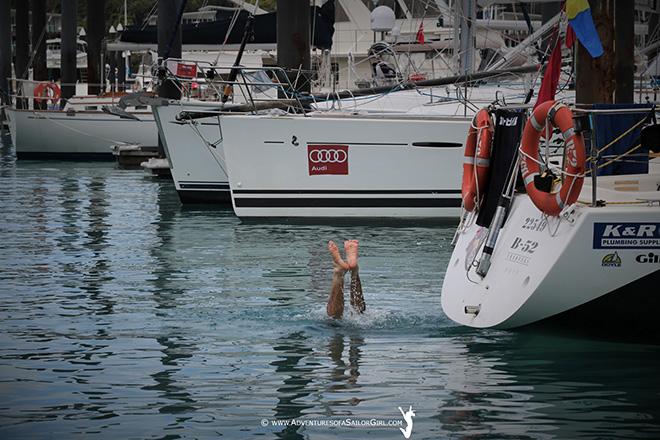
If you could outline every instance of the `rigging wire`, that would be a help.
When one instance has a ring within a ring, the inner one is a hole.
[[[144,19],[142,24],[140,28],[140,30],[144,30],[144,28],[148,25],[149,21],[154,14],[156,10],[158,2],[158,0],[155,0],[153,3],[151,8],[145,19]]]
[[[29,60],[22,74],[21,78],[26,78],[30,67],[32,66],[35,57],[39,47],[42,43],[46,35],[48,25],[49,25],[53,15],[49,15],[45,25],[43,28],[37,41],[33,46]]]

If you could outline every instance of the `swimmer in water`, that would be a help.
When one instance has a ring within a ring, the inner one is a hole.
[[[359,275],[358,262],[358,240],[349,240],[344,242],[344,246],[346,254],[346,261],[343,260],[336,244],[332,241],[328,241],[328,249],[333,259],[333,275],[332,286],[326,310],[329,317],[337,319],[342,319],[344,308],[344,296],[343,292],[344,276],[347,271],[351,271],[350,296],[350,305],[359,313],[363,313],[366,308]]]

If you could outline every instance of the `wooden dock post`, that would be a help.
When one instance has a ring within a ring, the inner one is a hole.
[[[49,79],[47,70],[46,49],[47,30],[46,27],[46,0],[32,0],[32,9],[31,13],[32,23],[31,35],[32,47],[34,54],[32,65],[33,69],[33,81],[45,81]],[[34,102],[35,108],[46,108],[46,101]]]
[[[158,53],[158,57],[180,58],[182,53],[181,17],[179,16],[182,0],[158,0],[157,25]],[[161,85],[158,90],[158,95],[165,98],[174,99],[180,99],[181,94],[175,82],[167,78]]]
[[[60,108],[64,107],[68,99],[75,95],[75,85],[77,78],[77,0],[61,0],[62,16],[61,45],[61,93]]]
[[[10,83],[8,79],[11,75],[12,54],[11,45],[11,23],[10,0],[0,0],[0,96],[0,102],[7,104],[11,103],[10,96]]]
[[[307,92],[311,91],[310,77],[311,61],[310,44],[311,36],[310,13],[310,3],[306,0],[277,0],[277,63],[279,67],[286,69],[290,80],[297,90]],[[297,70],[301,70],[299,75]]]
[[[633,84],[634,62],[633,52],[634,36],[634,2],[625,2],[613,0],[590,0],[592,16],[603,46],[604,53],[601,57],[594,59],[582,45],[578,43],[576,59],[576,102],[580,104],[607,103],[628,103],[633,102]]]
[[[181,17],[179,13],[182,6],[182,0],[158,0],[157,32],[158,46],[158,56],[165,58],[181,58],[182,52]],[[158,96],[170,99],[181,99],[181,93],[175,82],[170,79],[165,79],[162,84],[158,87]],[[166,158],[164,147],[159,133],[158,146],[158,158]]]
[[[100,86],[104,81],[103,74],[104,70],[102,52],[102,42],[106,27],[106,23],[104,11],[105,0],[87,0],[87,68],[88,94],[93,95],[99,95],[104,88]]]
[[[634,28],[635,24],[634,19],[634,2],[615,1],[615,22],[614,26],[615,34],[614,48],[615,54],[615,90],[614,103],[634,103],[634,79],[635,63]]]
[[[28,65],[30,53],[29,18],[29,2],[25,1],[16,2],[15,35],[15,62],[14,67],[15,73],[15,77],[21,79],[28,79]],[[16,105],[18,109],[28,108],[28,101],[25,99],[16,99]],[[21,89],[19,84],[16,92]]]

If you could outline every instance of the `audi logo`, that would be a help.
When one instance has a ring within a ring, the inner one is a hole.
[[[309,152],[309,158],[310,162],[315,163],[343,163],[347,161],[347,152],[343,150],[331,149],[316,149]]]

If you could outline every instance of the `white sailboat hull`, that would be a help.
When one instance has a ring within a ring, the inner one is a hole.
[[[327,217],[454,218],[459,216],[463,146],[469,123],[467,118],[429,118],[375,115],[261,116],[232,116],[221,117],[224,145],[234,210],[238,217]]]
[[[229,184],[225,168],[222,140],[217,117],[202,118],[194,121],[177,121],[176,116],[183,111],[189,111],[193,112],[203,110],[199,102],[192,106],[173,101],[168,105],[153,106],[153,111],[170,166],[171,173],[179,196],[183,203],[221,203],[228,204],[230,200]]]
[[[527,195],[517,195],[507,221],[501,230],[492,257],[492,266],[483,279],[474,271],[481,254],[480,238],[485,236],[486,229],[474,224],[459,234],[444,280],[442,291],[442,307],[447,316],[459,324],[481,328],[513,328],[549,319],[571,319],[583,327],[605,325],[612,320],[621,323],[630,321],[635,325],[645,322],[658,304],[657,287],[660,275],[660,207],[634,203],[595,208],[583,205],[574,205],[575,212],[570,221],[544,216],[532,203]],[[589,187],[582,194],[588,194]]]
[[[52,110],[19,110],[7,108],[5,112],[8,116],[12,140],[18,158],[89,158],[114,160],[110,147],[115,144],[126,143],[135,143],[147,146],[157,145],[157,129],[152,113],[138,113],[134,114],[141,120],[125,119],[98,111],[79,111],[71,112]]]

